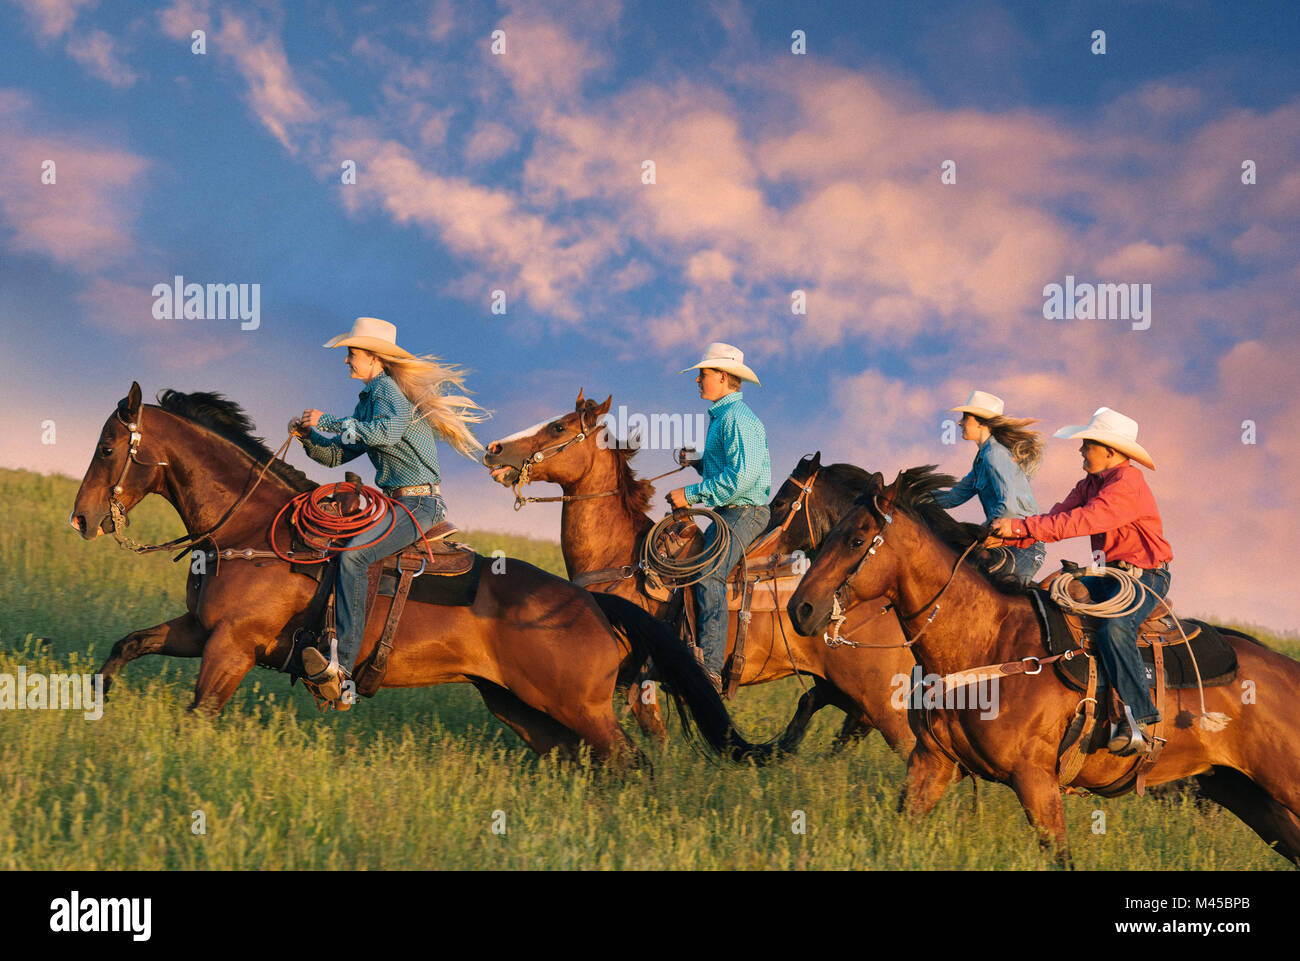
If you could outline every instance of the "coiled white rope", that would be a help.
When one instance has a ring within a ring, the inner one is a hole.
[[[1207,731],[1221,731],[1230,720],[1229,716],[1220,712],[1207,712],[1202,680],[1195,654],[1178,618],[1173,616],[1173,612],[1166,599],[1157,595],[1136,576],[1123,568],[1105,567],[1062,572],[1052,583],[1048,596],[1062,609],[1085,615],[1103,618],[1117,618],[1132,614],[1145,602],[1144,593],[1155,597],[1166,613],[1172,617],[1186,646],[1196,674],[1201,711],[1197,719],[1198,726]],[[1119,591],[1112,597],[1103,601],[1077,601],[1068,594],[1068,586],[1083,576],[1108,577],[1119,582]]]

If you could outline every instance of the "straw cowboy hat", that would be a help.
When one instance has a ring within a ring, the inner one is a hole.
[[[1094,413],[1089,423],[1083,426],[1075,425],[1062,428],[1053,435],[1058,438],[1093,440],[1116,450],[1154,471],[1155,466],[1149,454],[1137,441],[1138,422],[1107,407],[1100,407]]]
[[[392,323],[372,317],[357,317],[350,331],[335,337],[323,345],[326,349],[341,346],[363,349],[384,357],[397,358],[410,358],[415,356],[396,345],[396,327]]]
[[[974,390],[965,404],[949,409],[953,411],[970,413],[980,418],[989,419],[1004,416],[1004,403],[1002,399],[990,393]],[[1023,427],[1038,421],[1032,418],[1003,418],[1013,427]]]
[[[735,375],[741,379],[761,386],[757,377],[751,369],[743,363],[744,357],[743,352],[735,347],[724,343],[716,342],[708,345],[703,360],[679,372],[684,373],[694,369],[705,368],[721,370]]]

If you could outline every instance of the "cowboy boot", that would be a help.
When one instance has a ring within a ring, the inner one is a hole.
[[[322,698],[334,705],[337,710],[348,710],[352,704],[343,700],[343,682],[350,679],[350,674],[334,660],[327,660],[321,652],[314,647],[308,647],[303,651],[302,658],[304,672],[307,680],[316,685]]]

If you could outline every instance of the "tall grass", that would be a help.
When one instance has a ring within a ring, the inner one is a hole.
[[[841,716],[829,709],[817,718],[799,758],[771,768],[723,767],[706,760],[675,736],[664,751],[642,741],[655,769],[615,774],[538,758],[486,711],[473,689],[463,685],[381,693],[344,714],[318,714],[309,695],[268,670],[251,673],[218,721],[206,722],[185,715],[197,671],[196,661],[148,657],[127,666],[98,722],[71,711],[0,712],[0,867],[29,869],[580,868],[1049,869],[1010,790],[988,783],[952,786],[931,817],[913,824],[894,811],[904,767],[877,735],[834,756],[828,748]],[[14,509],[0,535],[0,671],[93,671],[120,636],[183,611],[184,569],[157,555],[137,558],[105,538],[83,543],[65,524],[77,483],[67,478],[0,470],[0,494]],[[1078,868],[1267,869],[1287,866],[1232,815],[1187,795],[1164,799],[1065,797]],[[789,681],[746,690],[732,708],[739,723],[755,735],[775,734],[791,713],[800,688]],[[561,568],[556,544],[472,532],[462,536],[484,553],[497,547],[553,571]],[[159,541],[180,532],[171,508],[152,498],[132,512],[132,536]],[[1295,638],[1260,637],[1296,654]],[[1093,833],[1098,810],[1105,815],[1105,833]],[[793,832],[802,811],[806,834]]]

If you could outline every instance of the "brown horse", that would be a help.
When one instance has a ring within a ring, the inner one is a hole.
[[[634,451],[611,441],[598,424],[611,407],[612,395],[599,405],[579,392],[574,410],[488,445],[484,461],[501,484],[514,486],[526,465],[525,481],[548,481],[562,488],[561,544],[569,576],[621,568],[630,575],[638,562],[640,541],[654,524],[648,514],[653,487],[649,481],[636,477],[628,462]],[[761,684],[798,674],[814,677],[814,687],[801,698],[798,711],[780,738],[781,751],[793,751],[817,709],[831,703],[848,714],[835,745],[839,747],[878,728],[893,749],[905,757],[914,740],[903,710],[891,703],[895,678],[908,676],[914,663],[893,618],[871,616],[876,612],[858,611],[841,632],[866,648],[828,647],[819,631],[815,637],[802,637],[792,629],[784,610],[752,612],[741,685]],[[849,465],[835,465],[818,475],[820,456],[803,460],[772,501],[769,530],[783,525],[802,486],[814,483],[803,517],[785,527],[779,551],[813,550],[816,533],[828,530],[840,511],[846,508],[869,475]],[[655,600],[640,590],[637,577],[614,577],[589,588],[626,597],[659,619],[668,615],[671,602]],[[731,618],[725,654],[733,652],[738,619]]]
[[[679,699],[710,745],[737,757],[748,750],[708,681],[668,629],[620,598],[595,599],[587,592],[522,561],[507,559],[502,573],[484,571],[472,606],[406,605],[383,686],[408,687],[467,681],[478,689],[489,709],[541,755],[556,749],[571,755],[584,742],[598,760],[641,758],[613,716],[611,700],[621,666],[636,656],[653,656]],[[87,540],[113,530],[115,521],[151,492],[161,495],[175,508],[191,537],[209,531],[223,519],[218,532],[196,543],[267,550],[273,518],[291,497],[315,486],[303,473],[273,458],[239,407],[216,394],[163,391],[158,406],[142,405],[140,387],[135,384],[106,421],[68,522]],[[134,658],[154,653],[203,659],[190,711],[211,715],[220,711],[252,666],[283,668],[292,652],[294,631],[305,626],[316,582],[276,558],[257,560],[226,559],[216,570],[189,574],[186,613],[164,623],[131,633],[116,643],[101,670],[107,691],[115,674]],[[380,596],[368,622],[359,664],[376,644],[390,599]],[[288,520],[282,520],[275,539],[289,543]],[[260,486],[253,483],[261,465],[272,463]],[[611,628],[611,619],[628,635],[625,639]]]
[[[993,579],[972,562],[959,563],[958,554],[983,537],[984,529],[954,521],[931,501],[931,492],[955,481],[926,467],[905,471],[887,488],[880,475],[830,534],[787,607],[799,630],[821,631],[829,620],[837,592],[871,599],[883,593],[890,599],[925,673],[939,675],[1044,655],[1038,620],[1025,589]],[[1168,742],[1146,776],[1153,785],[1197,775],[1202,791],[1235,813],[1288,860],[1300,862],[1300,718],[1289,692],[1300,689],[1300,664],[1244,635],[1222,631],[1236,650],[1240,677],[1275,695],[1247,705],[1234,685],[1205,688],[1206,710],[1229,716],[1227,729],[1211,732],[1194,723],[1192,711],[1200,706],[1192,691],[1168,690],[1175,703],[1166,711]],[[918,734],[899,805],[915,816],[930,811],[951,780],[955,760],[980,777],[1010,785],[1044,844],[1053,844],[1059,861],[1069,860],[1057,752],[1080,698],[1049,670],[1001,677],[994,716],[977,708],[954,706],[908,712]],[[1093,793],[1114,794],[1126,791],[1135,760],[1100,751],[1090,754],[1070,784]]]

